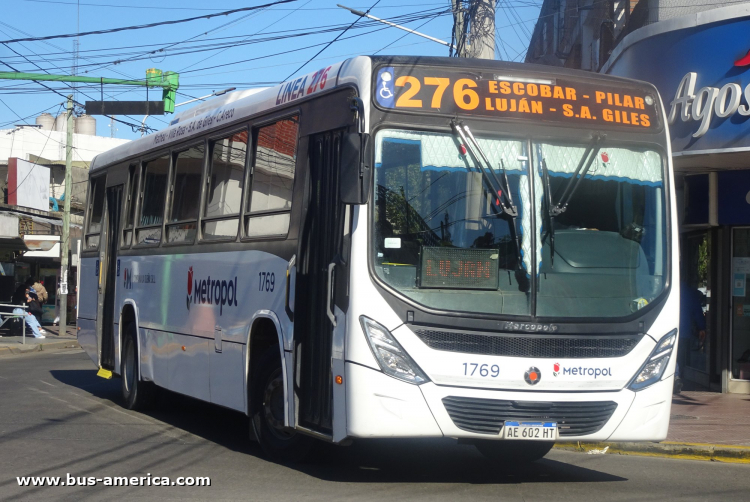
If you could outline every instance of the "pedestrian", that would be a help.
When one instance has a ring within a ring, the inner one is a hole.
[[[45,332],[36,318],[29,310],[25,310],[22,308],[15,308],[13,311],[14,314],[23,314],[23,320],[30,328],[34,337],[39,338],[45,338]],[[29,286],[24,283],[19,286],[13,296],[12,301],[13,305],[26,305],[30,308],[34,306],[33,303],[38,303],[31,294]]]
[[[37,281],[33,278],[29,277],[25,282],[25,284],[29,290],[29,294],[33,300],[29,307],[29,311],[33,314],[40,326],[42,321],[43,310],[42,306],[44,302],[40,298],[40,293],[34,286]],[[44,291],[45,298],[47,293],[43,286],[39,285]]]
[[[55,301],[55,318],[53,324],[55,326],[59,325],[60,317],[60,283],[58,282],[56,290]]]
[[[35,280],[32,285],[32,286],[38,297],[39,302],[43,305],[47,303],[48,297],[48,293],[46,289],[43,284],[39,280]]]
[[[680,289],[680,312],[679,335],[677,358],[677,368],[674,389],[674,393],[680,394],[683,384],[681,372],[681,368],[685,368],[689,362],[690,347],[694,338],[698,338],[701,343],[705,340],[706,332],[706,320],[702,309],[703,297],[702,293],[690,285],[686,282],[682,282]]]

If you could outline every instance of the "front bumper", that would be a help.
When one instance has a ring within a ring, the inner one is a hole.
[[[443,402],[443,398],[450,397],[527,402],[564,402],[568,403],[597,402],[614,402],[617,406],[603,425],[595,433],[580,435],[565,435],[560,437],[560,441],[656,441],[666,438],[670,412],[673,381],[671,376],[646,389],[636,392],[625,390],[602,392],[541,392],[490,390],[438,385],[432,382],[417,386],[394,379],[376,370],[353,363],[346,362],[347,398],[347,434],[351,437],[383,438],[388,437],[444,437],[487,439],[499,439],[501,435],[472,432],[458,427],[451,418]]]

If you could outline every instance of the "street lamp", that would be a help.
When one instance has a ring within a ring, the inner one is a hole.
[[[197,101],[201,101],[214,96],[219,96],[229,92],[233,91],[237,88],[233,87],[231,88],[225,89],[221,91],[215,92],[205,96],[192,99],[181,103],[175,104],[175,108],[176,107],[188,104]]]

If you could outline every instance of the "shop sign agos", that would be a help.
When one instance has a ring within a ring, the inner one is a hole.
[[[736,83],[728,83],[720,88],[708,86],[695,90],[698,73],[689,71],[682,79],[678,87],[674,98],[671,103],[668,119],[669,125],[674,124],[678,114],[682,122],[694,121],[699,123],[697,130],[691,135],[696,139],[706,134],[714,116],[721,118],[726,118],[736,113],[745,117],[750,116],[750,84],[743,89]],[[745,104],[740,104],[744,94]]]

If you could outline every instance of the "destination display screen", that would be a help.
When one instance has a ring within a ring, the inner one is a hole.
[[[484,71],[479,73],[445,68],[387,66],[378,69],[375,76],[374,98],[377,105],[384,109],[453,115],[464,115],[585,125],[589,127],[614,127],[639,131],[651,131],[660,129],[656,96],[649,89],[634,87],[616,87],[555,77],[503,75],[499,70],[494,72]]]
[[[498,290],[499,269],[498,260],[499,249],[469,249],[442,247],[422,247],[421,254],[419,280],[419,288],[467,289]]]

